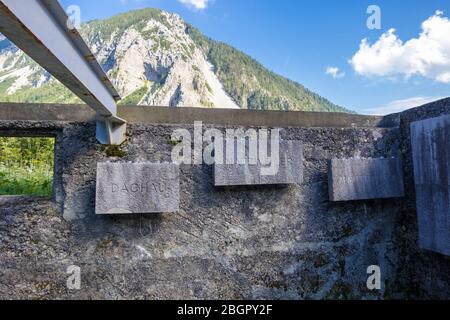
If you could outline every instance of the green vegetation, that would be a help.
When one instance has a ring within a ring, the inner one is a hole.
[[[164,51],[168,51],[171,49],[172,43],[169,41],[163,38],[153,37],[155,38],[152,38],[154,42],[151,49],[153,51],[158,51],[158,49],[160,49]]]
[[[20,56],[20,57],[15,65],[16,68],[19,68],[29,66],[33,68],[40,66],[31,58],[28,55],[24,54]]]
[[[147,81],[145,85],[140,88],[136,90],[132,93],[119,102],[119,105],[135,105],[139,104],[139,103],[148,91],[149,89],[149,81]]]
[[[208,82],[205,82],[205,85],[207,89],[211,94],[213,91],[211,87]]]
[[[255,60],[240,51],[229,46],[224,43],[215,41],[206,37],[194,27],[187,25],[186,31],[193,41],[188,45],[183,43],[181,37],[177,37],[181,44],[181,56],[184,61],[189,62],[197,47],[201,49],[213,65],[217,76],[223,85],[224,89],[240,107],[246,109],[341,112],[350,112],[334,104],[297,83],[268,70]],[[147,8],[122,14],[103,20],[96,20],[83,24],[80,31],[87,42],[91,44],[102,43],[102,39],[110,39],[114,34],[114,40],[118,42],[128,28],[133,27],[147,39],[153,39],[153,51],[167,51],[174,50],[174,44],[158,33],[160,28],[156,27],[147,28],[149,20],[154,20],[169,28],[170,24],[164,12],[158,9]],[[0,101],[11,102],[50,103],[81,103],[83,102],[55,79],[36,89],[31,85],[38,81],[42,73],[38,72],[30,77],[30,85],[19,90],[11,95],[6,94],[6,90],[18,79],[13,77],[0,82]],[[140,103],[145,94],[153,94],[159,90],[166,80],[162,79],[138,89],[126,97],[121,103],[123,105]],[[117,62],[122,58],[116,56],[112,58],[108,56],[101,63],[108,65],[110,79],[116,79],[119,71]],[[30,65],[33,69],[38,66],[26,55],[21,55],[16,63],[11,56],[9,63],[15,62],[14,69]],[[200,69],[195,65],[191,67],[194,73],[201,73]],[[213,106],[206,100],[201,103],[208,107]],[[2,40],[1,45],[6,48],[6,40]],[[211,87],[206,82],[206,89],[211,92]]]
[[[160,38],[160,43],[159,41],[160,46],[162,49],[167,51],[170,50],[172,43],[169,41],[163,38]]]
[[[0,97],[4,98],[2,97],[7,94],[6,93],[6,92],[9,87],[16,81],[17,77],[11,77],[13,78],[8,78],[0,82]],[[2,99],[0,100],[4,101],[6,100]]]
[[[172,146],[176,146],[180,144],[182,141],[183,140],[168,140],[167,143]]]
[[[192,59],[192,56],[194,52],[195,48],[195,45],[193,50],[192,45],[192,44],[188,46],[181,42],[183,40],[180,40],[181,46],[183,50],[184,53],[182,54],[184,55],[190,59]]]
[[[305,88],[300,84],[278,75],[266,69],[259,63],[238,50],[231,47],[224,43],[215,41],[206,37],[194,27],[188,25],[186,31],[191,37],[197,46],[203,50],[212,64],[214,65],[216,74],[219,78],[228,94],[243,108],[269,110],[290,110],[313,111],[347,112],[349,111],[334,104]]]
[[[103,146],[103,150],[107,156],[108,157],[114,157],[121,158],[125,157],[126,154],[125,153],[121,147],[122,146],[114,145],[110,145],[108,146]]]
[[[109,71],[109,78],[111,79],[115,79],[117,78],[119,71],[119,69],[116,65],[114,68]]]
[[[0,101],[7,102],[16,102],[39,103],[60,103],[71,104],[69,103],[78,104],[83,102],[68,89],[55,79],[38,88],[34,88],[30,86],[23,88],[15,93],[10,95],[6,94],[5,90],[1,90],[3,85],[7,88],[14,82],[10,83],[12,79],[8,79],[0,84]]]
[[[153,27],[153,28],[145,30],[144,29],[141,33],[144,39],[146,40],[153,39],[158,32],[160,30],[156,27]]]
[[[54,163],[54,138],[5,137],[0,137],[0,195],[23,195],[50,196],[52,193],[53,169]]]
[[[146,26],[148,21],[152,19],[157,21],[169,28],[171,27],[166,17],[163,14],[161,10],[152,8],[145,8],[147,9],[138,10],[126,13],[120,14],[105,20],[94,20],[87,23],[82,26],[81,33],[90,40],[100,35],[104,39],[109,39],[114,32],[117,32],[116,37],[121,37],[127,28],[134,26],[141,33]]]

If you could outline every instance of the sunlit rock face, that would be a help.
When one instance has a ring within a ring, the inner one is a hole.
[[[225,91],[214,71],[214,67],[207,59],[203,51],[198,48],[186,31],[186,25],[178,15],[150,9],[129,14],[121,15],[107,20],[89,22],[80,28],[83,37],[125,101],[131,104],[136,104],[181,107],[240,108]],[[0,79],[5,85],[5,95],[11,95],[21,90],[28,90],[48,85],[57,85],[47,72],[41,68],[13,45],[2,35],[0,41]],[[59,97],[55,96],[49,102],[57,102]]]
[[[155,9],[145,9],[125,13],[103,20],[94,20],[83,24],[78,30],[113,83],[123,99],[121,104],[180,107],[231,108],[270,110],[322,111],[343,112],[347,111],[303,87],[302,85],[271,72],[252,58],[226,44],[205,37],[201,32],[184,22],[180,16]],[[80,103],[79,99],[4,37],[0,35],[0,101],[52,103]]]

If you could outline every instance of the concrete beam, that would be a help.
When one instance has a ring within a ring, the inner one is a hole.
[[[117,116],[117,107],[116,103],[120,98],[115,89],[76,29],[71,25],[65,12],[56,0],[0,0],[0,31],[33,59],[96,111],[98,117],[98,138],[101,143],[116,144],[122,143],[125,139],[124,129],[125,121]]]
[[[354,114],[318,112],[286,111],[267,111],[224,109],[192,108],[174,108],[151,106],[118,106],[118,115],[129,123],[156,124],[188,124],[193,125],[194,121],[201,121],[205,124],[233,126],[287,127],[348,128],[392,128],[384,125],[383,117],[354,115]],[[82,122],[95,120],[95,112],[85,105],[12,103],[0,103],[0,121],[13,121],[17,120],[32,121],[65,121]]]

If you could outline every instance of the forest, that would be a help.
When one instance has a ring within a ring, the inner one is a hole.
[[[22,195],[45,196],[52,196],[54,159],[54,145],[55,139],[48,137],[0,137],[0,195]]]

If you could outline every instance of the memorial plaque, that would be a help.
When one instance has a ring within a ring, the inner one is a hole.
[[[268,165],[263,165],[258,158],[256,164],[250,164],[249,157],[246,157],[246,164],[215,164],[214,168],[215,186],[233,186],[256,185],[272,185],[295,184],[301,184],[303,181],[303,144],[299,141],[281,141],[279,145],[279,164],[275,172],[269,174],[262,168],[268,168]]]
[[[333,159],[329,161],[328,181],[329,187],[329,195],[330,201],[346,201],[374,199],[404,197],[404,190],[402,164],[400,159]]]
[[[416,195],[416,203],[418,220],[419,236],[419,246],[424,249],[436,252],[450,256],[450,116],[444,116],[416,122],[411,124],[411,137]]]
[[[105,162],[97,164],[96,203],[96,214],[123,214],[146,213],[175,212],[179,211],[179,166],[172,164],[130,163],[115,163]]]

